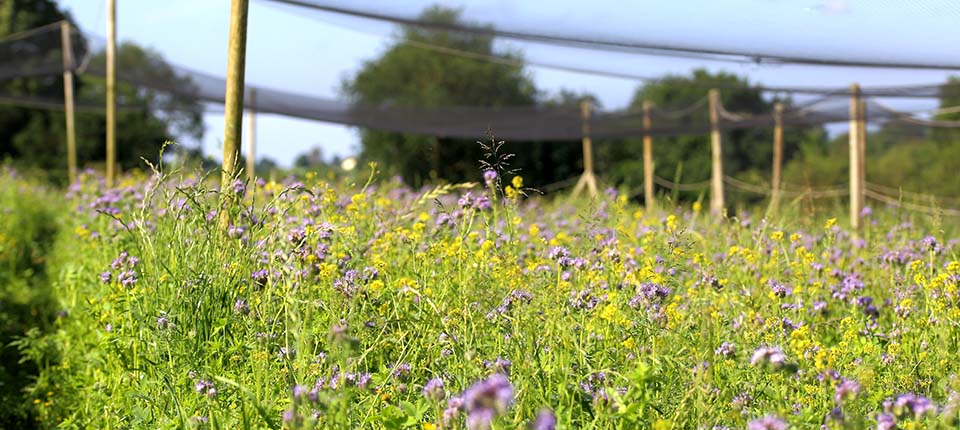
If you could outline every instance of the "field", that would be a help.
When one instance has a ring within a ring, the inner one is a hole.
[[[7,169],[0,178],[0,265],[6,331],[3,369],[6,422],[67,429],[177,428],[570,429],[956,428],[960,405],[957,352],[960,345],[960,252],[956,222],[874,207],[859,235],[844,228],[842,206],[810,214],[793,204],[766,221],[762,210],[714,220],[694,202],[647,212],[612,189],[593,201],[525,197],[521,177],[478,173],[477,183],[411,190],[395,181],[306,177],[275,182],[234,183],[223,206],[205,178],[160,174],[129,176],[114,190],[90,174],[68,192],[43,188]],[[217,229],[218,210],[230,212],[226,234]]]

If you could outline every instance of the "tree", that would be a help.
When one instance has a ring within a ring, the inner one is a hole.
[[[343,85],[343,91],[353,102],[377,105],[384,104],[436,108],[459,106],[499,107],[504,106],[533,106],[536,101],[536,91],[531,80],[520,67],[446,55],[405,43],[411,41],[425,43],[512,60],[521,58],[515,53],[494,51],[491,37],[409,27],[402,27],[399,37],[402,41],[391,47],[379,58],[366,62],[360,71]],[[401,174],[409,183],[418,184],[430,179],[443,178],[454,181],[475,180],[479,177],[478,166],[483,153],[476,140],[437,138],[364,129],[361,138],[361,159],[378,162],[387,173]],[[433,6],[422,13],[420,19],[439,23],[460,24],[460,11]]]
[[[666,122],[684,130],[701,130],[703,132],[672,137],[654,137],[653,148],[656,175],[673,180],[680,171],[680,182],[700,182],[710,179],[711,163],[708,108],[705,99],[710,88],[719,89],[723,106],[729,111],[749,115],[768,115],[772,113],[775,100],[765,99],[760,90],[752,86],[744,79],[729,73],[713,73],[700,69],[694,71],[691,76],[669,76],[638,88],[628,109],[635,114],[641,114],[643,101],[651,102],[656,109],[667,111],[682,109],[699,102],[704,106],[694,111],[683,121],[652,118],[654,128],[663,127]],[[768,129],[751,128],[723,131],[723,151],[724,173],[731,176],[749,177],[754,181],[770,178],[772,155],[772,127]],[[629,139],[617,145],[605,145],[601,157],[622,161],[611,164],[608,179],[635,188],[642,184],[642,139]],[[809,129],[796,129],[787,127],[784,138],[784,161],[789,160],[796,152],[803,140],[818,139],[819,134]],[[790,99],[781,101],[789,108]]]
[[[199,140],[203,133],[202,106],[194,99],[164,92],[148,90],[120,81],[117,88],[119,110],[117,136],[118,161],[124,169],[144,166],[140,157],[157,162],[163,142],[180,138]],[[11,158],[21,165],[44,169],[52,179],[62,181],[66,179],[65,148],[65,121],[62,112],[20,107],[0,106],[0,158]],[[181,88],[191,85],[188,79],[178,73],[157,53],[130,43],[123,43],[117,50],[117,66],[121,77],[132,77],[139,81],[161,82]],[[11,31],[18,32],[69,18],[50,0],[16,0],[0,3],[0,38]],[[105,155],[105,115],[101,112],[84,111],[76,113],[78,164],[102,165]],[[62,75],[58,72],[50,75],[16,79],[0,84],[0,92],[11,95],[39,97],[49,99],[63,99]],[[92,73],[105,64],[105,54],[101,52],[91,58],[91,72],[76,78],[76,98],[78,102],[101,107],[105,99],[105,81]],[[45,49],[56,49],[56,56],[60,56],[58,44]]]

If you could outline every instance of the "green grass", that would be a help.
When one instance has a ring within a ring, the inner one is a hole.
[[[758,417],[774,414],[796,428],[817,427],[826,421],[832,428],[874,428],[887,400],[906,392],[928,397],[942,409],[915,417],[889,407],[902,428],[953,426],[959,405],[957,371],[960,271],[955,222],[875,208],[859,240],[802,202],[788,204],[779,217],[766,222],[757,214],[718,220],[683,206],[649,213],[617,196],[590,200],[507,199],[499,187],[449,186],[414,192],[388,181],[362,187],[307,178],[301,183],[249,185],[241,205],[229,208],[234,224],[228,235],[216,232],[217,195],[198,181],[131,177],[119,190],[104,190],[88,177],[83,190],[70,197],[55,242],[46,257],[48,289],[65,315],[46,330],[16,342],[40,373],[25,397],[43,428],[464,428],[470,407],[444,423],[447,400],[429,400],[421,392],[429,379],[441,378],[448,399],[497,372],[507,375],[514,399],[492,423],[495,429],[523,428],[545,407],[556,415],[560,428],[742,428]],[[764,345],[781,348],[785,362],[751,365],[751,355]],[[858,394],[836,402],[834,389],[841,380],[857,381]],[[492,208],[463,207],[457,200],[469,191],[472,200],[482,195],[492,199]],[[321,380],[316,397],[292,394],[298,384],[308,392]],[[716,353],[725,342],[734,346],[729,356]],[[844,420],[824,418],[839,406]]]

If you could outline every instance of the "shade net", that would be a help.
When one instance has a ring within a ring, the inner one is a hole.
[[[320,97],[252,85],[247,87],[246,107],[259,113],[280,115],[384,131],[443,137],[483,139],[490,131],[500,138],[515,141],[579,140],[583,135],[583,123],[588,120],[591,137],[598,139],[617,139],[644,136],[670,136],[708,133],[711,129],[706,98],[687,106],[655,106],[651,113],[652,127],[644,129],[642,113],[633,111],[595,111],[585,120],[578,106],[561,107],[521,106],[496,107],[458,106],[428,108],[385,104],[373,105]],[[160,97],[176,96],[203,103],[215,111],[224,101],[226,83],[223,78],[167,63],[148,67],[117,67],[118,81]],[[60,74],[63,70],[60,25],[50,25],[0,40],[0,80]],[[819,98],[800,104],[788,103],[780,120],[786,128],[850,121],[850,88],[824,88],[756,87],[764,91],[780,94],[818,94]],[[907,126],[938,127],[956,127],[957,122],[937,121],[914,113],[897,111],[872,99],[879,97],[913,97],[930,98],[960,95],[960,83],[866,88],[861,92],[867,101],[867,120],[874,122],[899,122]],[[106,75],[103,55],[93,55],[94,47],[103,45],[102,41],[86,38],[75,30],[72,35],[72,68],[78,75],[100,79]],[[773,127],[777,119],[770,113],[746,113],[728,112],[720,105],[720,120],[716,127],[725,130]],[[50,108],[62,104],[62,100],[0,93],[0,102]],[[104,103],[80,96],[79,109],[99,109]],[[121,99],[120,108],[135,109],[135,105],[126,107]]]

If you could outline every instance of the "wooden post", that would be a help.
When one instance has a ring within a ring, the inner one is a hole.
[[[722,148],[721,135],[719,127],[719,113],[720,95],[719,91],[715,89],[711,89],[708,94],[709,98],[711,133],[711,150],[712,156],[711,179],[711,197],[710,202],[712,214],[718,216],[723,215],[725,205],[724,200],[723,175],[722,162]]]
[[[116,0],[108,0],[107,12],[108,16],[107,23],[106,75],[106,183],[109,188],[115,184],[116,174],[116,91],[115,87],[116,79]]]
[[[860,192],[861,212],[866,203],[865,191],[866,177],[866,155],[865,151],[866,147],[866,119],[867,115],[866,108],[866,103],[861,92],[860,96],[859,115],[859,125],[858,129],[859,133],[858,144],[858,148],[860,165],[859,170],[860,178],[859,182],[860,186]]]
[[[850,218],[851,228],[855,230],[859,229],[861,225],[860,215],[863,208],[863,185],[861,182],[863,178],[861,170],[863,165],[861,159],[861,135],[862,116],[861,109],[862,105],[860,99],[860,86],[855,83],[850,86],[851,98],[849,112],[850,116],[849,135],[849,165],[850,209]]]
[[[61,22],[61,42],[63,70],[64,100],[64,105],[66,128],[67,160],[68,170],[68,179],[71,184],[77,179],[77,162],[74,107],[73,60],[72,51],[71,28],[70,23],[65,20]]]
[[[220,229],[225,232],[229,226],[229,209],[226,203],[230,195],[230,189],[236,174],[237,160],[239,153],[239,145],[242,135],[242,123],[244,88],[246,33],[247,27],[248,0],[231,0],[231,13],[229,29],[229,38],[225,104],[225,130],[224,134],[219,223]]]
[[[252,184],[255,179],[256,136],[256,130],[255,126],[256,118],[256,110],[255,106],[256,100],[256,90],[251,88],[249,92],[250,98],[248,112],[249,132],[246,164],[247,178],[249,183]]]
[[[778,211],[781,194],[783,147],[783,112],[784,108],[782,102],[777,102],[774,106],[774,139],[773,152],[772,183],[771,206],[773,211]]]
[[[652,150],[652,136],[649,134],[652,127],[651,116],[652,104],[648,101],[644,101],[642,106],[643,110],[643,127],[644,131],[643,140],[643,158],[644,180],[644,186],[645,206],[647,210],[652,210],[655,206],[654,183],[653,185],[654,171],[654,166]]]
[[[584,99],[581,103],[582,125],[582,148],[583,154],[584,170],[573,191],[573,195],[577,196],[583,189],[586,186],[591,197],[596,197],[597,193],[597,189],[593,166],[593,161],[592,142],[590,136],[590,115],[591,105],[589,100]]]

